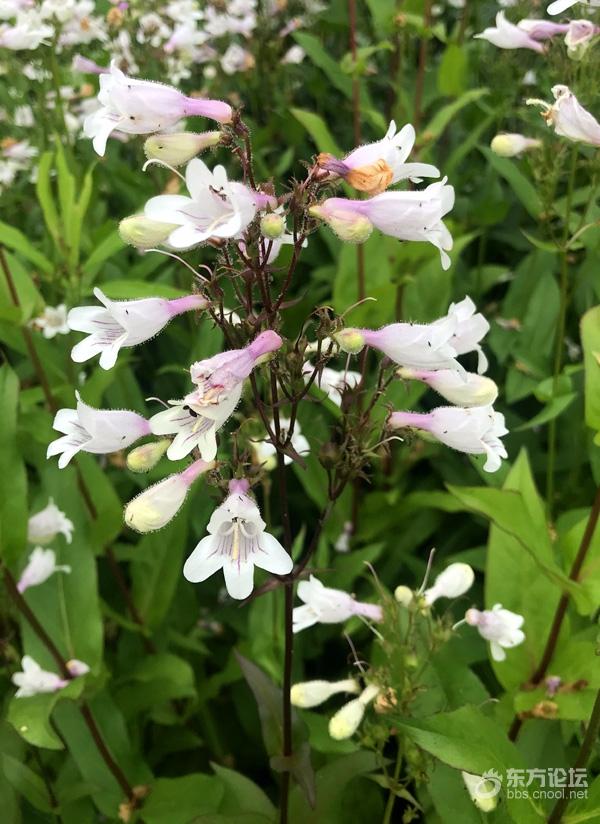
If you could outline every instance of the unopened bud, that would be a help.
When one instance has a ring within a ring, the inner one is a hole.
[[[81,661],[77,659],[71,659],[66,662],[66,667],[72,677],[78,677],[82,676],[86,674],[90,671],[90,667],[86,663]]]
[[[278,239],[283,233],[285,229],[285,220],[280,214],[274,213],[270,213],[263,216],[260,222],[260,230],[263,236],[272,240]]]
[[[353,243],[361,243],[367,240],[371,234],[373,229],[373,225],[367,217],[356,212],[350,209],[339,208],[320,205],[316,205],[308,209],[310,215],[324,220],[341,240]]]
[[[498,791],[500,787],[499,782],[490,780],[483,776],[471,774],[463,771],[462,776],[463,780],[471,798],[476,807],[485,813],[493,811],[498,804]]]
[[[540,147],[542,143],[540,140],[529,138],[519,134],[509,133],[503,133],[495,136],[492,140],[490,146],[493,152],[498,155],[504,157],[513,157],[519,155],[525,151]]]
[[[347,679],[336,682],[330,682],[323,680],[317,680],[299,683],[292,686],[290,694],[291,702],[293,706],[304,708],[311,708],[319,705],[335,694],[343,692],[353,694],[357,694],[360,689],[358,682],[353,679]]]
[[[132,450],[127,456],[126,462],[129,469],[134,472],[139,473],[149,472],[159,461],[165,453],[171,443],[171,439],[162,439],[150,443],[144,444]]]
[[[348,329],[343,329],[333,335],[332,334],[333,339],[340,347],[343,351],[349,354],[357,354],[362,350],[365,344],[365,340],[361,330],[354,328],[346,328]]]
[[[147,138],[144,144],[144,150],[148,159],[159,160],[169,165],[177,167],[184,164],[206,149],[216,146],[221,138],[221,134],[218,130],[202,133],[184,132],[153,135]]]
[[[402,585],[395,588],[394,594],[395,600],[407,608],[412,602],[414,596],[412,591],[409,587]]]
[[[142,250],[153,248],[165,242],[169,236],[177,227],[177,225],[153,220],[148,218],[143,215],[133,215],[122,220],[119,225],[119,234],[124,242]]]

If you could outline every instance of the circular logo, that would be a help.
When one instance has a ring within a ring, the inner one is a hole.
[[[481,799],[487,799],[495,797],[501,791],[501,778],[497,771],[492,769],[483,773],[480,780],[474,788],[474,794],[478,796]]]

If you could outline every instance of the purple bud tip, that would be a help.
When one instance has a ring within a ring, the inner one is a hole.
[[[413,427],[425,430],[428,428],[429,414],[425,413],[407,412],[398,411],[391,414],[388,420],[388,426],[393,429],[399,429],[409,427]]]
[[[169,310],[173,316],[192,310],[199,310],[204,309],[208,306],[209,302],[206,298],[198,294],[194,294],[174,299],[168,301],[169,306]]]
[[[232,479],[229,483],[228,487],[230,494],[246,494],[250,487],[249,481],[246,479]]]
[[[194,482],[199,475],[215,467],[215,461],[207,462],[200,459],[196,461],[180,473],[180,476],[185,483],[189,486]]]
[[[281,337],[275,332],[271,330],[267,330],[258,335],[258,336],[248,347],[251,355],[256,359],[266,354],[274,351],[280,348],[283,342]]]

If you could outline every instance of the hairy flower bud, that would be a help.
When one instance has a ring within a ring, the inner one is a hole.
[[[363,243],[369,238],[374,227],[369,218],[349,208],[338,208],[322,205],[316,205],[308,209],[310,215],[326,221],[337,236],[344,241],[354,243]]]
[[[175,224],[166,223],[150,219],[142,215],[134,215],[121,220],[119,227],[119,234],[124,242],[141,250],[150,249],[164,243],[169,236],[177,227]]]
[[[336,740],[343,740],[349,738],[356,732],[364,715],[367,705],[380,693],[380,688],[374,685],[368,685],[359,696],[342,707],[331,719],[329,723],[329,735]]]
[[[202,133],[183,132],[153,135],[145,140],[144,149],[147,159],[158,160],[176,167],[184,164],[206,149],[216,146],[220,140],[222,134],[218,131],[211,131]]]
[[[336,682],[330,682],[323,680],[317,680],[295,684],[291,688],[290,696],[292,705],[297,707],[306,708],[311,708],[319,705],[335,694],[342,693],[358,694],[360,688],[358,682],[353,679],[347,679]]]
[[[150,443],[144,444],[132,450],[127,456],[126,462],[129,470],[138,473],[145,473],[152,469],[159,461],[165,453],[171,443],[171,439],[162,439]]]
[[[263,236],[269,239],[274,240],[278,239],[283,233],[285,229],[285,220],[280,214],[274,213],[268,213],[263,216],[260,222],[260,229]]]
[[[408,607],[412,603],[414,596],[413,591],[408,587],[403,585],[399,585],[394,591],[394,596],[397,602],[406,607]]]
[[[338,344],[343,351],[350,354],[357,354],[362,350],[366,342],[361,330],[354,328],[348,328],[339,331],[332,336],[334,341]]]
[[[495,154],[504,157],[512,157],[517,156],[526,151],[533,149],[538,148],[542,145],[542,141],[536,139],[528,138],[520,134],[512,133],[502,133],[496,135],[491,142],[490,147]]]

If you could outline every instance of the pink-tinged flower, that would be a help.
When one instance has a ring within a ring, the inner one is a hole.
[[[566,85],[556,85],[551,89],[556,102],[551,104],[539,99],[530,99],[525,102],[529,105],[538,105],[542,107],[542,115],[548,124],[554,127],[556,134],[563,136],[573,141],[580,142],[595,146],[600,146],[600,124],[593,115],[584,108]]]
[[[551,15],[557,15],[579,3],[592,7],[600,7],[600,0],[556,0],[550,4],[547,9],[547,13]]]
[[[67,542],[71,543],[74,526],[72,522],[54,503],[51,497],[46,507],[28,519],[27,534],[27,538],[29,543],[41,545],[45,545],[53,541],[58,534],[63,534]]]
[[[65,687],[69,682],[54,673],[42,670],[40,666],[31,656],[25,655],[22,659],[21,666],[23,667],[21,672],[14,673],[11,679],[13,684],[18,687],[16,694],[16,698],[25,697],[30,697],[38,694],[55,692]]]
[[[461,406],[468,407],[486,406],[494,403],[498,394],[498,386],[490,379],[481,375],[470,373],[462,373],[452,369],[428,370],[421,370],[402,367],[396,372],[402,379],[419,380],[426,384],[451,403]]]
[[[504,157],[513,157],[521,155],[523,152],[538,148],[542,146],[542,141],[537,139],[529,138],[517,133],[502,133],[495,136],[491,142],[490,147],[495,154]]]
[[[161,529],[174,518],[183,504],[190,488],[194,481],[201,475],[215,467],[214,462],[206,462],[202,460],[197,460],[182,472],[172,475],[149,487],[129,502],[125,509],[125,522],[133,529],[143,534]]]
[[[22,593],[31,586],[36,586],[43,583],[56,572],[61,572],[70,573],[72,568],[68,565],[56,565],[56,553],[51,549],[45,549],[39,546],[30,554],[28,562],[19,579],[17,586],[20,593]]]
[[[311,214],[325,221],[345,240],[361,242],[367,239],[373,226],[386,234],[401,240],[428,242],[439,248],[443,269],[449,268],[451,261],[446,252],[452,249],[452,238],[442,219],[454,206],[454,188],[446,183],[447,177],[420,191],[403,191],[385,192],[365,201],[340,198],[330,198],[309,210]]]
[[[167,238],[168,245],[177,249],[188,249],[211,238],[240,238],[259,210],[278,205],[275,198],[255,191],[240,183],[229,181],[224,167],[216,166],[212,173],[201,159],[195,158],[187,165],[185,177],[189,195],[160,195],[149,200],[146,204],[144,212],[146,217],[159,222],[178,225]]]
[[[256,365],[270,353],[279,348],[282,343],[281,337],[272,331],[264,331],[250,344],[242,349],[224,352],[194,364],[190,367],[191,379],[198,387],[182,400],[171,402],[171,408],[157,414],[149,420],[154,435],[176,435],[167,452],[167,457],[172,460],[178,460],[189,454],[194,448],[198,448],[203,459],[208,462],[214,459],[217,451],[216,434],[233,412],[241,396],[244,379],[248,377]]]
[[[503,608],[501,604],[495,604],[491,610],[480,611],[476,609],[469,609],[464,616],[467,624],[477,627],[479,634],[486,640],[490,642],[490,650],[494,661],[503,661],[506,657],[505,649],[515,647],[524,641],[525,635],[521,628],[524,622],[524,617]]]
[[[229,496],[213,513],[207,527],[209,535],[202,539],[185,562],[183,571],[185,579],[194,583],[202,582],[222,568],[228,593],[232,598],[243,599],[249,596],[253,588],[254,567],[256,566],[276,575],[286,575],[292,571],[294,561],[277,539],[265,531],[266,524],[261,517],[257,504],[248,495],[249,483],[245,480],[232,480],[229,485]]]
[[[484,454],[487,456],[483,469],[488,472],[496,472],[500,467],[502,458],[507,458],[507,452],[500,438],[508,432],[505,426],[504,417],[501,413],[495,412],[491,406],[466,408],[458,407],[439,407],[428,413],[405,412],[401,411],[392,413],[388,420],[388,426],[393,429],[412,428],[426,432],[445,445],[458,451],[470,454]]]
[[[31,11],[23,11],[18,13],[15,25],[0,25],[0,47],[15,51],[36,49],[43,43],[47,44],[54,34],[52,26],[44,23],[38,12],[32,9]]]
[[[207,299],[199,295],[191,295],[171,300],[160,298],[146,298],[137,300],[117,301],[110,301],[99,288],[94,288],[94,294],[103,307],[77,307],[70,310],[67,319],[69,329],[89,333],[87,337],[72,348],[71,356],[74,362],[82,363],[100,354],[100,366],[104,369],[110,369],[115,365],[120,348],[131,347],[150,339],[160,332],[173,317],[188,311],[204,309],[208,304]]]
[[[558,24],[551,21],[540,19],[523,19],[517,24],[518,28],[527,33],[528,35],[536,40],[543,40],[551,38],[559,34],[563,34],[568,31],[569,24]]]
[[[297,590],[298,597],[304,602],[303,606],[293,608],[293,632],[297,633],[317,623],[330,624],[341,623],[356,615],[362,616],[375,621],[381,621],[383,615],[381,606],[357,601],[349,594],[343,591],[327,587],[315,577],[311,575],[308,581],[300,581]]]
[[[569,22],[567,32],[564,41],[570,57],[576,59],[580,59],[584,54],[593,38],[600,34],[600,28],[590,21],[585,19],[580,20],[573,20]]]
[[[74,71],[87,74],[95,74],[97,75],[106,74],[110,72],[109,68],[101,66],[94,61],[79,54],[77,54],[73,57],[71,69]]]
[[[224,123],[231,122],[233,112],[230,106],[222,101],[187,97],[169,85],[127,77],[113,62],[109,73],[100,75],[100,91],[97,98],[102,107],[87,117],[84,123],[84,133],[93,139],[93,146],[98,155],[104,156],[107,140],[113,131],[129,134],[148,134],[169,129],[184,117],[198,115]]]
[[[64,408],[57,411],[52,427],[64,435],[48,444],[47,458],[60,454],[58,465],[61,469],[67,466],[71,459],[80,451],[96,454],[112,453],[127,447],[140,438],[151,433],[149,422],[140,415],[132,411],[120,410],[99,410],[89,406],[82,401],[80,395],[76,391],[77,409]]]
[[[427,605],[431,606],[434,602],[440,598],[444,598],[453,599],[459,597],[467,592],[473,584],[475,578],[473,570],[468,564],[460,563],[451,564],[437,576],[432,586],[427,589],[423,592],[423,596]]]
[[[85,675],[90,671],[90,667],[84,662],[77,659],[71,659],[66,662],[66,667],[70,674],[72,678],[79,677]]]
[[[358,190],[373,195],[381,193],[391,185],[401,180],[409,179],[419,183],[422,177],[439,177],[439,170],[430,164],[405,162],[415,143],[415,131],[412,125],[407,124],[397,133],[395,121],[391,121],[386,135],[379,141],[358,147],[341,160],[327,153],[321,153],[317,160],[319,167],[343,178],[352,186]]]
[[[544,53],[544,46],[532,37],[525,31],[507,20],[503,11],[500,11],[496,16],[496,26],[487,28],[481,33],[474,35],[475,38],[486,40],[501,49],[514,49],[525,48],[533,50],[539,53]]]

